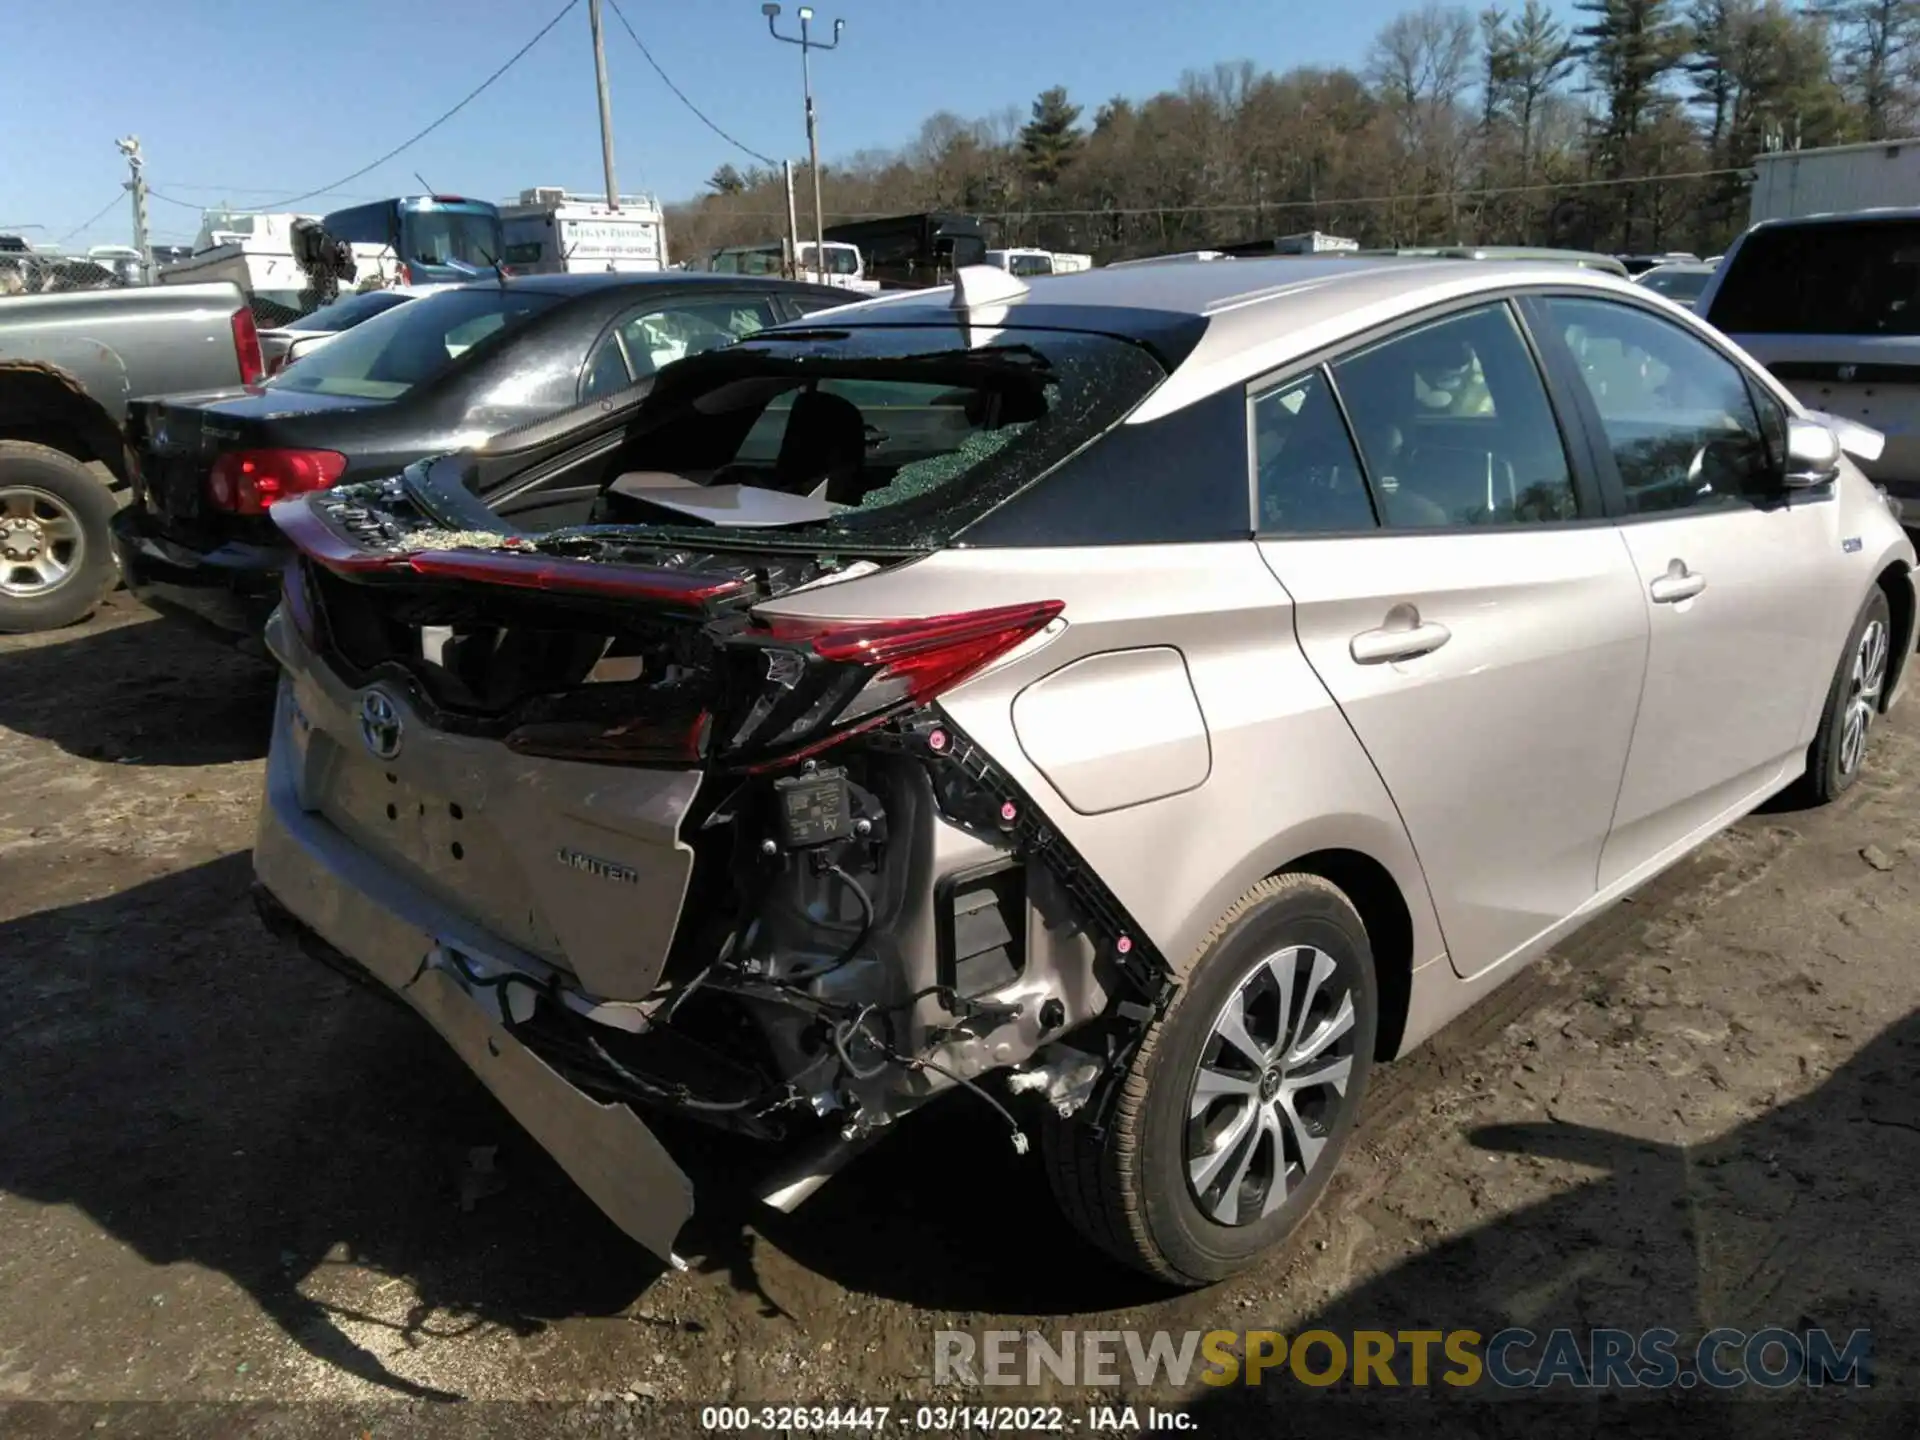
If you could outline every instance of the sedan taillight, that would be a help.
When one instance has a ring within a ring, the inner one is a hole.
[[[217,509],[240,515],[262,515],[275,503],[292,496],[330,488],[346,470],[347,456],[334,451],[272,448],[224,452],[215,459],[208,477],[207,490],[210,503]]]

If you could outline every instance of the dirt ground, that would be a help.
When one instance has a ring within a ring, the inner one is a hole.
[[[600,1216],[422,1025],[268,940],[245,898],[272,678],[260,665],[158,622],[122,594],[82,628],[0,642],[0,1400],[75,1403],[0,1409],[0,1429],[99,1430],[123,1401],[249,1401],[318,1407],[407,1400],[598,1400],[642,1418],[654,1402],[930,1399],[934,1330],[1475,1328],[1785,1326],[1874,1331],[1874,1400],[1819,1396],[1825,1433],[1853,1433],[1920,1388],[1920,977],[1913,923],[1920,914],[1920,700],[1876,732],[1869,774],[1829,811],[1759,813],[1582,934],[1414,1056],[1376,1075],[1359,1143],[1297,1242],[1246,1278],[1193,1296],[1164,1294],[1098,1260],[1056,1216],[1037,1159],[1016,1157],[994,1118],[960,1096],[871,1153],[789,1218],[735,1198],[760,1158],[736,1143],[667,1131],[702,1196],[681,1247],[692,1269],[665,1274]],[[1298,1386],[1183,1397],[1211,1433],[1291,1434]],[[1702,1433],[1751,1434],[1752,1406],[1729,1400]]]

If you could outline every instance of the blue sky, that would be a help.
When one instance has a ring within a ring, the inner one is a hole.
[[[30,240],[58,240],[107,205],[108,213],[65,243],[125,243],[131,227],[116,136],[139,134],[153,190],[196,207],[225,199],[251,208],[338,180],[420,129],[498,67],[554,15],[564,0],[335,0],[313,5],[280,0],[87,0],[86,4],[26,2],[0,28],[0,80],[8,137],[0,173],[0,228],[37,223]],[[968,0],[816,0],[817,17],[848,21],[842,48],[814,59],[824,157],[904,143],[936,109],[974,117],[1028,102],[1044,87],[1061,83],[1089,109],[1112,94],[1144,95],[1175,84],[1183,70],[1244,58],[1268,68],[1358,62],[1377,29],[1414,0]],[[416,170],[436,189],[498,200],[536,183],[591,190],[602,184],[586,0],[580,0],[543,41],[458,116],[391,162],[302,209],[419,191]],[[757,0],[618,0],[628,19],[679,88],[721,126],[761,153],[800,158],[805,149],[799,50],[770,40]],[[723,161],[750,162],[688,113],[647,65],[608,4],[605,18],[620,188],[684,199]],[[155,200],[151,215],[156,240],[190,240],[200,224],[197,209]]]

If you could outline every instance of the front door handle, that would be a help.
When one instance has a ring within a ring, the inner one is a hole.
[[[1697,572],[1690,572],[1682,559],[1674,559],[1670,563],[1666,573],[1652,581],[1649,588],[1653,603],[1672,604],[1691,599],[1703,592],[1707,583],[1705,577]]]
[[[1390,608],[1382,626],[1353,635],[1350,642],[1350,656],[1358,664],[1377,664],[1410,659],[1433,652],[1450,640],[1451,630],[1437,622],[1422,622],[1415,606],[1402,603]]]

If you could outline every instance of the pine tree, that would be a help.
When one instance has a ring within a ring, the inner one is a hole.
[[[1831,24],[1841,83],[1862,108],[1869,140],[1894,137],[1910,125],[1920,105],[1913,83],[1915,52],[1920,46],[1920,0],[1812,0],[1809,8]]]
[[[1032,104],[1030,121],[1020,130],[1019,144],[1026,176],[1033,183],[1043,186],[1055,185],[1084,144],[1084,137],[1078,126],[1082,108],[1070,102],[1065,87],[1052,87],[1040,94]]]
[[[1672,15],[1672,0],[1577,0],[1576,9],[1593,18],[1577,30],[1579,53],[1588,68],[1590,87],[1602,94],[1605,113],[1601,138],[1601,162],[1609,179],[1623,176],[1634,159],[1635,141],[1673,100],[1660,87],[1685,54],[1686,35]]]
[[[1523,183],[1530,179],[1541,112],[1547,100],[1575,66],[1576,56],[1572,41],[1541,0],[1527,0],[1521,14],[1509,24],[1506,12],[1491,8],[1481,16],[1486,68],[1484,106],[1488,124],[1502,118],[1513,124],[1518,137],[1520,175]]]
[[[707,183],[710,189],[716,194],[728,196],[741,194],[748,188],[747,181],[732,163],[724,163],[713,172]]]

